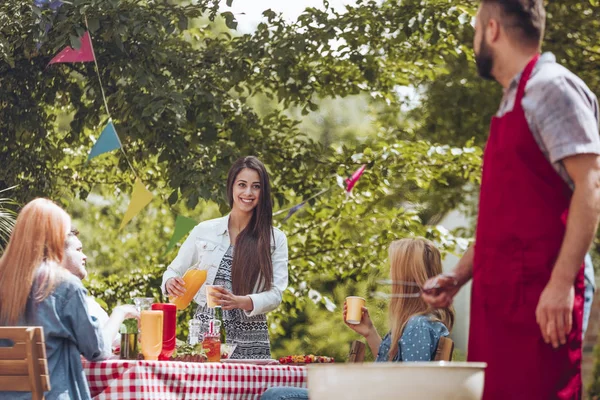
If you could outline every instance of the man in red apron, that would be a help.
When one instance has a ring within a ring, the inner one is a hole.
[[[584,294],[583,260],[596,232],[600,210],[600,143],[598,132],[598,104],[596,98],[580,79],[556,63],[551,54],[539,55],[545,21],[545,13],[542,0],[482,0],[476,21],[474,45],[478,70],[482,77],[497,80],[506,90],[499,115],[493,119],[484,155],[482,179],[475,245],[466,252],[453,272],[430,280],[425,286],[424,299],[434,307],[447,307],[463,284],[473,278],[471,305],[468,360],[487,362],[484,400],[499,399],[579,399],[582,395],[581,368],[582,321]]]

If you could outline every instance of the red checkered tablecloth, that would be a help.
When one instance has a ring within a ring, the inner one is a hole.
[[[306,368],[301,366],[233,364],[215,363],[196,363],[157,361],[108,360],[101,362],[83,362],[84,370],[88,380],[92,396],[96,399],[132,400],[161,399],[258,399],[267,388],[274,386],[283,386],[306,387]]]

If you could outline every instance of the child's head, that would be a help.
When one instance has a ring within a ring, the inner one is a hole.
[[[442,273],[441,255],[439,251],[431,241],[423,238],[410,238],[393,241],[389,248],[389,257],[391,268],[391,279],[395,281],[404,281],[417,283],[419,287],[423,286],[426,280]],[[394,285],[395,292],[401,293],[408,289],[410,293],[416,292],[409,287]]]
[[[433,309],[421,298],[419,290],[427,280],[442,273],[441,254],[432,242],[423,238],[409,238],[392,242],[389,249],[390,271],[392,281],[397,282],[415,283],[416,286],[397,284],[392,284],[392,295],[389,310],[392,345],[389,354],[391,361],[398,354],[398,342],[409,319],[415,315],[431,314],[433,320],[439,320],[451,331],[454,320],[454,313],[451,307],[444,309]],[[406,296],[411,294],[415,297]]]

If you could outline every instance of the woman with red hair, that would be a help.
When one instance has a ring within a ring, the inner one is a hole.
[[[80,355],[92,360],[102,358],[104,345],[100,328],[88,313],[85,297],[86,293],[81,281],[61,266],[63,260],[67,235],[71,229],[71,220],[68,214],[52,201],[45,199],[35,199],[26,205],[20,213],[5,251],[0,260],[0,326],[42,326],[44,331],[51,385],[51,390],[46,395],[46,399],[91,399],[90,393],[82,367]],[[0,399],[23,399],[32,398],[30,393],[0,391]]]

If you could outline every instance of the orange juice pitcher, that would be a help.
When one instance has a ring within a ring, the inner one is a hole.
[[[187,270],[182,279],[183,279],[185,283],[185,287],[186,291],[184,295],[179,297],[171,296],[169,298],[170,302],[176,305],[178,310],[183,310],[187,308],[193,299],[196,295],[198,291],[205,282],[207,277],[207,271],[193,268],[188,270]]]

